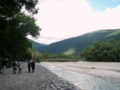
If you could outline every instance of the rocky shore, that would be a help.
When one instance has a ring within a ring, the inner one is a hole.
[[[37,63],[36,64],[36,69],[34,73],[28,73],[27,64],[28,63],[24,63],[23,66],[23,70],[21,74],[17,74],[19,73],[13,75],[12,72],[12,68],[8,68],[6,71],[6,74],[0,74],[0,90],[81,90],[81,89],[75,86],[71,83],[70,82],[63,79],[54,74],[44,67]]]
[[[61,62],[56,63],[56,62],[54,63],[42,62],[41,65],[46,66],[53,66],[61,68],[67,70],[71,71],[85,74],[92,75],[104,78],[109,78],[118,80],[119,79],[120,81],[120,63],[110,62],[85,62],[79,61],[81,62],[65,62],[61,63]]]
[[[47,62],[42,62],[41,65],[42,65],[48,69],[55,74],[72,83],[76,86],[83,90],[120,90],[120,63],[114,62],[85,62],[82,61],[78,62],[51,62],[53,63]]]

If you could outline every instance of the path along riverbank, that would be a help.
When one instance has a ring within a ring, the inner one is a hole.
[[[13,76],[12,68],[8,68],[6,71],[6,74],[0,74],[0,90],[81,90],[81,89],[77,87],[68,81],[65,80],[50,72],[49,70],[37,63],[36,64],[36,68],[34,73],[28,73],[27,64],[28,63],[23,63],[23,70],[21,74],[14,74]]]
[[[40,64],[44,66],[57,75],[65,79],[66,80],[70,81],[72,83],[83,90],[120,90],[120,63],[106,62],[85,62],[79,61],[81,62],[74,62],[54,63],[43,62]]]

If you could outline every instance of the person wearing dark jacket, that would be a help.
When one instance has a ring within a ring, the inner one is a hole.
[[[17,63],[16,58],[13,63],[13,74],[16,74],[17,68]]]
[[[7,61],[8,59],[6,57],[6,59],[2,61],[2,68],[1,73],[5,73],[6,67],[8,62]]]
[[[32,68],[32,72],[36,71],[35,70],[35,61],[33,59],[31,64]]]
[[[30,61],[32,60],[28,61],[28,71],[30,74],[31,70],[31,65],[32,61]]]

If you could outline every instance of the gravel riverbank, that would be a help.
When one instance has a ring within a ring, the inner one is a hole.
[[[62,62],[52,63],[46,62],[42,62],[41,65],[45,66],[45,67],[55,74],[72,83],[76,86],[82,89],[83,90],[120,90],[120,63],[108,62],[85,62],[79,61],[81,62],[66,62],[60,63]]]
[[[36,69],[34,73],[28,73],[27,64],[28,63],[24,63],[23,66],[23,70],[21,74],[14,74],[13,76],[12,72],[12,68],[8,68],[6,71],[6,74],[0,74],[0,90],[81,90],[81,89],[77,87],[70,82],[65,80],[60,77],[59,77],[51,72],[49,70],[37,63],[36,64]]]
[[[85,62],[81,61],[79,62],[65,62],[61,63],[61,62],[56,63],[42,62],[41,65],[46,66],[53,66],[67,70],[74,72],[82,73],[85,74],[92,75],[104,78],[109,78],[113,79],[120,80],[120,63],[108,62]]]

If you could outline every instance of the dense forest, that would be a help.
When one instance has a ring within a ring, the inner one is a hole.
[[[80,54],[81,58],[85,59],[87,61],[92,61],[107,62],[120,62],[120,41],[117,41],[113,39],[110,39],[112,40],[108,40],[107,42],[98,41],[94,42],[91,46],[86,47],[85,50],[83,50]]]

